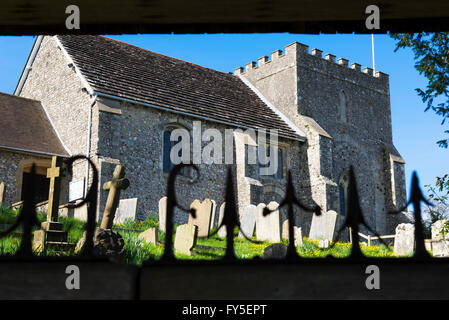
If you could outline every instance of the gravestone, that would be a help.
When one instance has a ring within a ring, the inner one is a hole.
[[[241,231],[239,231],[239,233],[238,237],[243,238],[243,236],[242,231],[249,239],[253,236],[256,223],[257,209],[258,208],[254,205],[248,205],[240,216],[240,225]]]
[[[410,223],[401,223],[396,228],[396,232],[394,242],[394,254],[402,256],[403,255],[408,255],[413,254],[415,247],[414,229],[414,225]]]
[[[431,228],[432,240],[432,250],[433,256],[440,257],[445,257],[449,256],[449,234],[443,234],[444,231],[443,228],[448,221],[449,220],[439,220],[432,224]]]
[[[192,250],[196,244],[198,233],[198,226],[191,224],[185,224],[177,227],[175,236],[174,247],[176,252],[191,256]]]
[[[136,219],[137,207],[138,198],[132,198],[128,199],[121,199],[118,206],[114,219],[114,223],[124,223],[126,219],[130,219],[134,220]]]
[[[196,218],[189,214],[188,224],[192,224],[198,226],[198,237],[206,237],[209,235],[211,218],[213,205],[211,199],[207,198],[202,202],[196,199],[196,200],[192,202],[190,208],[192,209],[196,209]]]
[[[159,200],[158,208],[159,210],[159,229],[165,233],[166,231],[166,221],[167,203],[167,197],[165,196]]]
[[[120,191],[129,188],[129,179],[124,178],[125,174],[125,168],[120,165],[116,165],[113,174],[113,179],[103,184],[103,190],[109,191],[103,216],[100,228],[105,229],[111,229],[112,227],[117,208],[119,204],[120,196]]]
[[[285,245],[281,243],[275,243],[265,248],[263,254],[263,258],[266,259],[282,259],[286,257],[288,247]]]
[[[314,240],[322,240],[326,239],[330,241],[333,241],[337,218],[337,212],[331,210],[318,216],[315,213],[313,214],[311,226],[309,234],[309,239]]]
[[[428,251],[433,251],[432,248],[432,239],[425,239],[425,249]]]
[[[301,227],[295,226],[293,226],[294,236],[294,241],[295,247],[299,246],[303,244],[302,234],[302,230]],[[287,220],[286,219],[282,225],[282,239],[288,240],[289,238],[289,221]]]
[[[225,203],[224,201],[220,207],[219,211],[218,226],[221,224],[224,216],[225,207]],[[218,231],[218,236],[224,238],[225,238],[227,234],[226,231],[226,226],[222,226]]]
[[[215,224],[216,208],[216,202],[215,200],[211,200],[212,204],[211,223],[210,221],[210,231],[213,227],[214,229]]]
[[[263,214],[263,209],[265,208],[265,204],[262,203],[257,206],[256,231],[257,240],[261,241],[274,242],[281,242],[280,217],[278,207],[278,203],[272,200],[266,207],[270,210],[274,210],[269,215],[265,216]]]
[[[5,189],[6,189],[5,184],[6,183],[2,182],[0,184],[0,206],[4,204],[5,192],[6,194]]]
[[[139,239],[147,243],[150,243],[156,245],[158,244],[158,228],[150,228],[139,234],[138,239]]]

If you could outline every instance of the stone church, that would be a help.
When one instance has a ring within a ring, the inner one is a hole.
[[[235,70],[233,74],[220,72],[105,37],[103,36],[37,36],[13,96],[0,94],[0,125],[8,130],[0,138],[0,179],[7,184],[6,203],[20,201],[32,161],[36,163],[43,185],[47,182],[44,173],[50,162],[51,155],[69,156],[83,153],[93,160],[100,173],[100,187],[110,179],[116,163],[124,165],[131,186],[121,194],[121,198],[138,198],[138,217],[142,218],[149,214],[157,215],[159,200],[166,192],[168,174],[173,165],[169,156],[173,144],[169,134],[178,127],[192,132],[195,122],[201,124],[201,133],[213,128],[224,135],[227,129],[235,129],[232,153],[236,159],[232,167],[235,174],[239,208],[258,202],[280,201],[284,196],[287,174],[291,170],[297,195],[305,204],[318,204],[325,210],[338,211],[340,224],[346,214],[348,167],[354,165],[363,211],[367,222],[381,234],[392,234],[398,221],[394,216],[386,215],[387,211],[401,208],[406,201],[404,161],[393,145],[388,75],[353,63],[349,67],[348,60],[330,55],[296,42]],[[227,164],[223,163],[198,164],[200,175],[193,183],[193,171],[185,170],[177,181],[177,198],[185,208],[195,199],[212,198],[219,205],[223,202]],[[247,133],[249,129],[277,130],[279,166],[273,174],[263,176],[246,163],[249,149],[257,148],[257,142]],[[84,190],[92,179],[86,160],[74,165],[73,175],[64,177],[61,204],[69,201],[69,184],[80,182]],[[296,212],[307,235],[310,224],[311,214]],[[99,192],[99,214],[103,211],[107,193]],[[181,223],[187,221],[187,213],[178,212],[174,221]],[[223,150],[223,157],[230,151]]]

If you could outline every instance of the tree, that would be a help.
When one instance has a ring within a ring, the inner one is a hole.
[[[429,80],[425,89],[415,89],[422,100],[426,105],[425,111],[431,110],[442,117],[442,125],[444,125],[449,116],[449,32],[440,32],[434,33],[422,32],[413,34],[408,33],[396,34],[392,34],[391,37],[397,40],[395,52],[401,48],[411,48],[414,53],[415,68]],[[425,222],[426,233],[430,233],[431,224],[438,220],[449,218],[449,176],[447,174],[442,177],[438,177],[435,186],[426,185],[429,198],[433,205],[428,207],[424,211],[428,213],[428,218]],[[448,138],[437,141],[439,147],[448,148],[449,140]],[[444,228],[449,232],[449,221]],[[444,133],[449,135],[449,130],[445,130]]]
[[[411,48],[415,56],[415,68],[428,79],[428,83],[425,89],[416,89],[417,93],[427,105],[424,111],[432,110],[438,115],[442,116],[442,125],[444,125],[449,116],[449,32],[440,32],[434,33],[423,32],[412,34],[408,33],[396,34],[390,36],[398,41],[396,45],[395,52],[401,48]],[[449,139],[445,138],[436,143],[441,147],[448,148]],[[449,135],[449,130],[445,130],[444,133]]]
[[[426,185],[428,197],[434,206],[428,206],[424,209],[427,214],[427,218],[424,223],[426,236],[430,237],[431,225],[435,222],[439,220],[447,220],[449,217],[449,175],[447,174],[442,177],[437,177],[436,186]],[[449,230],[449,224],[446,224],[445,229]]]

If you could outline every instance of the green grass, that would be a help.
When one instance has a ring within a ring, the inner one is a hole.
[[[145,243],[138,239],[139,232],[118,231],[124,239],[125,245],[125,262],[130,264],[141,265],[144,260],[151,259],[158,259],[162,256],[164,247],[161,243],[157,245]],[[328,250],[321,250],[318,246],[318,241],[313,241],[303,237],[303,244],[297,248],[298,254],[304,257],[313,258],[321,258],[331,255],[337,258],[343,258],[349,256],[352,246],[348,243],[336,243],[332,249]],[[223,250],[204,249],[196,247],[193,251],[194,255],[190,256],[175,253],[177,259],[202,259],[206,260],[219,259],[224,256],[226,245],[226,240],[215,235],[210,238],[205,239],[201,238],[196,242],[200,246],[206,246],[223,248]],[[263,250],[271,243],[253,243],[244,239],[235,237],[234,247],[236,256],[241,259],[250,259],[257,256],[263,257]],[[68,231],[68,238],[70,243],[76,243],[82,236],[85,230],[85,222],[72,218],[64,217],[60,217],[59,221],[63,223],[63,230]],[[146,220],[140,221],[127,220],[123,223],[114,225],[115,228],[122,228],[140,230],[145,230],[151,227],[159,227],[158,220],[151,214]],[[0,254],[15,254],[20,244],[20,237],[17,235],[0,239]],[[362,251],[366,256],[373,257],[395,257],[393,251],[382,245],[373,246],[369,247],[362,244],[361,247]],[[7,208],[2,207],[0,210],[0,224],[12,224],[16,220],[18,212]],[[165,242],[165,234],[159,230],[159,241]],[[41,222],[46,220],[46,215],[39,213],[38,218]],[[61,253],[48,251],[44,254],[48,255],[61,255]],[[73,255],[73,252],[67,252],[62,255]],[[238,232],[236,228],[233,235],[237,236]],[[288,244],[284,239],[283,243]],[[176,232],[176,224],[174,227]]]

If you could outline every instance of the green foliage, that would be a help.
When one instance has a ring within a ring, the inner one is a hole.
[[[60,216],[59,221],[63,223],[63,230],[68,232],[68,242],[73,243],[77,243],[81,238],[83,234],[86,229],[86,223],[83,221],[74,218],[68,217],[61,217]]]
[[[129,218],[125,220],[122,224],[116,224],[113,226],[117,227],[131,229],[145,230],[152,227],[159,227],[159,223],[157,218],[154,216],[150,214],[151,215],[148,215],[146,219],[142,221],[134,220]]]
[[[123,232],[119,234],[123,237],[125,243],[124,247],[125,251],[125,262],[131,264],[141,265],[144,260],[151,259],[157,259],[161,257],[163,252],[163,246],[158,246],[141,241],[138,237],[139,233],[133,232]]]
[[[162,243],[155,245],[146,243],[138,239],[139,231],[119,231],[125,242],[125,262],[130,264],[141,265],[144,260],[151,259],[160,259],[163,253],[164,247]],[[206,260],[219,259],[224,256],[226,245],[226,240],[215,235],[210,238],[205,239],[201,238],[197,241],[198,246],[193,249],[194,255],[190,256],[175,253],[176,258],[181,259],[202,259]],[[348,243],[338,243],[330,250],[320,250],[318,247],[318,241],[313,241],[303,237],[303,245],[297,248],[297,253],[304,257],[314,258],[325,257],[329,255],[340,258],[349,256],[352,246]],[[257,243],[253,243],[245,239],[237,238],[238,229],[234,229],[235,240],[234,244],[236,256],[240,259],[250,259],[256,257],[263,257],[263,250],[272,243],[267,242]],[[63,217],[58,218],[63,224],[63,229],[69,233],[69,242],[76,243],[81,237],[85,229],[85,222],[73,218]],[[0,255],[7,254],[15,254],[20,245],[20,234],[0,239]],[[159,222],[153,217],[149,217],[145,221],[139,222],[127,221],[123,224],[114,226],[120,228],[144,230],[150,227],[157,227]],[[362,252],[366,255],[372,257],[394,257],[392,251],[383,246],[373,246],[369,247],[362,245]],[[0,212],[0,221],[8,221],[13,222],[17,217],[17,212],[3,208]],[[63,253],[50,250],[44,253],[35,253],[38,255],[57,256],[66,255],[74,255],[74,252],[67,252]],[[159,236],[159,242],[165,242],[165,234],[160,231]],[[40,214],[39,219],[45,221],[45,215]],[[223,249],[217,249],[201,248],[201,246],[219,248]],[[286,240],[282,240],[283,244],[287,244]],[[177,224],[174,227],[176,233]]]
[[[415,56],[415,68],[429,80],[426,89],[416,89],[417,93],[427,105],[425,111],[431,109],[438,115],[443,116],[442,125],[449,117],[449,94],[448,90],[449,84],[449,32],[440,32],[434,33],[423,32],[412,34],[408,33],[398,34],[391,34],[392,38],[398,40],[395,51],[401,48],[411,48]],[[447,148],[449,139],[443,139],[437,142],[441,147]],[[449,129],[444,132],[449,135]]]
[[[2,238],[0,240],[0,255],[15,255],[16,252],[19,248],[21,239],[17,237],[9,236],[8,237]]]
[[[0,206],[0,224],[12,224],[16,221],[18,213],[18,210],[14,210],[10,208],[4,206]]]
[[[426,237],[431,237],[431,225],[435,222],[439,220],[449,219],[449,175],[447,174],[442,177],[437,177],[437,182],[436,180],[435,186],[429,185],[425,185],[427,190],[428,198],[432,204],[432,206],[426,206],[425,213],[427,213],[427,217],[424,221],[424,231]],[[449,221],[446,226],[442,230],[443,235],[449,233]]]

